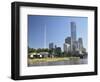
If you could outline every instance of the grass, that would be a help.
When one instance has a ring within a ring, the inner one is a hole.
[[[43,58],[39,59],[41,58],[32,59],[28,59],[28,63],[31,64],[42,62],[52,62],[61,61],[74,60],[78,60],[80,58],[78,57],[57,57],[55,58]]]

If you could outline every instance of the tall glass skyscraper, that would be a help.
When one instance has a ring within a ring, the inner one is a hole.
[[[71,22],[71,50],[72,52],[76,51],[76,23],[75,22]]]

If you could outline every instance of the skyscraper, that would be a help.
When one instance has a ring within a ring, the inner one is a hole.
[[[78,41],[78,45],[79,51],[81,51],[82,53],[83,47],[83,43],[82,38],[79,38]]]
[[[74,43],[75,49],[75,51],[79,51],[78,42],[79,41],[75,41]]]
[[[72,41],[76,41],[76,23],[75,22],[71,22],[71,35]]]
[[[76,51],[76,23],[75,22],[71,22],[71,50],[72,52]]]
[[[66,52],[67,53],[71,51],[71,37],[67,37],[65,40],[65,44],[64,42],[63,47],[64,52]]]
[[[53,43],[49,43],[49,49],[54,49],[54,44]]]
[[[71,37],[67,37],[65,40],[65,43],[67,43],[71,45]]]

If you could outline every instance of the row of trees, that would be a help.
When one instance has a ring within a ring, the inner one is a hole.
[[[49,49],[47,48],[43,49],[45,48],[40,48],[36,49],[32,48],[28,48],[28,52],[30,53],[35,52],[35,53],[44,52],[49,52]]]
[[[59,54],[61,54],[61,51],[56,51],[58,50],[55,51],[54,49],[42,48],[35,49],[33,48],[28,48],[28,53],[35,53],[44,52],[48,52],[50,54],[56,54],[54,53]]]
[[[60,48],[54,49],[42,48],[35,49],[33,48],[29,48],[28,46],[28,53],[35,53],[44,52],[48,52],[48,53],[57,57],[62,57],[71,56],[71,53],[68,53],[62,52]]]

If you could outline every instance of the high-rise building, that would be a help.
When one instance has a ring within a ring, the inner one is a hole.
[[[78,45],[78,41],[75,41],[74,43],[75,49],[75,51],[79,51]]]
[[[71,22],[71,35],[72,41],[76,41],[76,23],[75,22]]]
[[[64,42],[63,47],[64,52],[68,53],[69,51],[70,53],[70,44],[65,43]]]
[[[71,37],[67,37],[65,40],[65,43],[67,43],[71,45]]]
[[[57,45],[55,45],[55,50],[57,47]]]
[[[78,41],[78,45],[79,51],[82,51],[83,49],[83,43],[82,38],[79,38]]]
[[[49,49],[54,49],[54,44],[53,43],[49,43]]]
[[[76,23],[75,22],[71,22],[71,50],[72,52],[76,51],[76,45],[75,47],[76,43],[75,45],[76,41]]]

